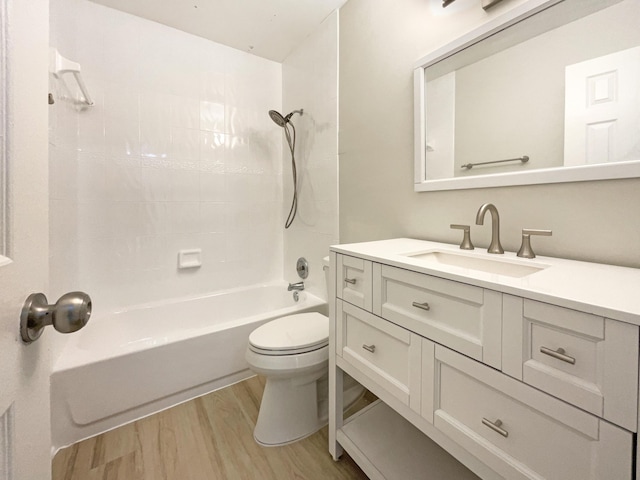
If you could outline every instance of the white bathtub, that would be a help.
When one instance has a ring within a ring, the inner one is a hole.
[[[295,303],[291,292],[287,292],[286,283],[237,289],[205,296],[133,308],[108,315],[92,317],[85,328],[72,336],[54,367],[51,378],[52,440],[54,452],[62,447],[252,376],[244,357],[248,336],[253,329],[270,320],[285,315],[306,311],[320,311],[326,314],[326,302],[306,292],[301,292],[299,301]]]

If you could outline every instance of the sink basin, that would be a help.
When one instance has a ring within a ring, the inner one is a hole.
[[[442,265],[463,268],[487,273],[507,276],[511,277],[520,278],[536,273],[548,267],[548,265],[537,263],[521,263],[517,261],[501,258],[488,258],[476,256],[472,254],[465,254],[446,251],[430,251],[426,252],[412,253],[402,255],[420,261],[429,266],[434,266]]]

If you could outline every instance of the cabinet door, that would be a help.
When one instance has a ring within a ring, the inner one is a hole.
[[[638,327],[586,313],[535,301],[505,295],[504,320],[503,371],[510,375],[596,415],[606,419],[631,431],[636,431],[637,424],[638,358]]]
[[[600,480],[609,479],[624,480],[632,478],[633,435],[622,429],[446,348],[436,345],[435,352],[434,425],[440,430],[505,478],[514,479]]]
[[[393,267],[382,265],[380,269],[375,268],[374,279],[374,293],[373,312],[418,334],[499,369],[501,368],[501,359],[502,293]]]
[[[419,413],[420,375],[420,358],[421,340],[419,336],[402,328],[343,301],[337,300],[337,336],[338,354],[346,361],[413,410]]]
[[[364,309],[368,311],[372,310],[372,262],[359,258],[338,254],[337,259],[336,278],[337,296],[345,301]]]

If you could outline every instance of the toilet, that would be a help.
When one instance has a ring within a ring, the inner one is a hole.
[[[259,327],[250,334],[246,357],[252,371],[265,377],[266,383],[254,432],[255,441],[264,446],[279,446],[291,443],[313,434],[328,422],[328,354],[329,318],[317,312],[310,312],[281,317]],[[344,404],[347,408],[362,396],[364,388],[345,374],[344,383]],[[325,275],[328,285],[328,256],[324,259]]]

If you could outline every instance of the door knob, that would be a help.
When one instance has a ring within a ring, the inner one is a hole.
[[[25,300],[20,319],[20,331],[23,342],[30,343],[38,339],[47,325],[52,325],[60,333],[72,333],[84,327],[91,317],[92,305],[91,298],[85,292],[71,292],[62,296],[55,304],[49,305],[46,296],[41,293],[32,294]]]

